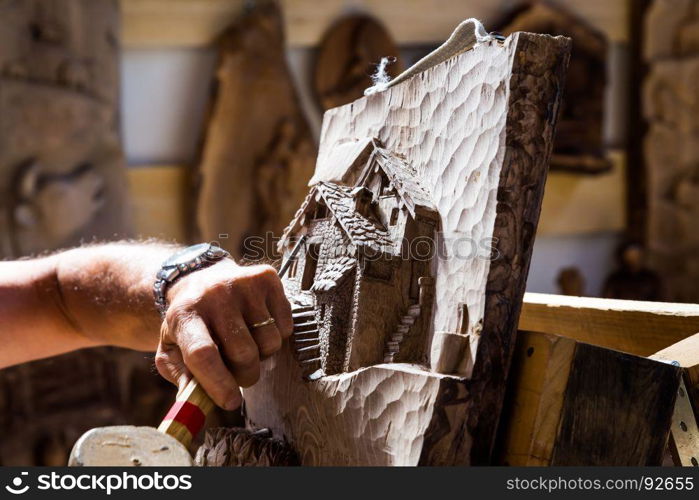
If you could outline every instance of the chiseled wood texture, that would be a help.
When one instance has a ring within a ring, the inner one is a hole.
[[[199,466],[230,467],[271,466],[290,466],[299,465],[299,460],[294,450],[285,442],[281,439],[270,437],[266,431],[252,431],[242,428],[220,428],[212,429],[207,432],[205,442],[198,450],[195,459],[195,464]]]
[[[680,368],[664,363],[581,343],[576,346],[576,355],[571,367],[556,445],[551,464],[555,466],[580,465],[610,466],[614,465],[635,466],[661,465],[667,442],[680,375]]]
[[[671,426],[672,415],[679,382],[679,368],[669,364],[578,342],[572,339],[539,333],[520,331],[518,337],[496,456],[499,463],[516,466],[581,465],[611,465],[636,466],[661,464]]]
[[[470,437],[461,426],[469,405],[466,380],[428,372],[416,365],[398,364],[377,365],[352,372],[328,376],[310,384],[302,382],[300,368],[285,346],[283,353],[263,363],[263,371],[285,375],[274,379],[273,385],[264,380],[245,392],[247,418],[253,428],[270,428],[276,436],[284,436],[299,454],[302,465],[352,465],[375,466],[457,463],[470,445]]]
[[[285,436],[298,451],[304,464],[351,464],[364,465],[417,464],[455,464],[489,462],[504,391],[515,331],[530,259],[570,45],[569,39],[517,32],[504,42],[489,41],[434,67],[405,82],[325,113],[318,164],[323,165],[339,144],[376,136],[388,149],[402,155],[432,190],[433,201],[440,213],[443,250],[436,260],[436,311],[431,331],[471,333],[475,365],[471,380],[463,384],[461,395],[445,406],[447,417],[435,421],[441,375],[415,369],[406,372],[395,365],[381,365],[303,385],[287,347],[266,363],[259,383],[245,391],[248,419],[253,426],[271,428],[276,435]],[[486,250],[466,256],[463,243],[486,244]],[[440,422],[441,440],[428,430],[428,422]],[[440,338],[433,341],[432,362],[439,359]],[[469,325],[456,325],[465,303]]]
[[[527,293],[524,297],[523,307],[519,320],[519,328],[523,330],[556,334],[602,347],[614,349],[641,356],[649,356],[694,334],[699,331],[699,305],[607,299]]]
[[[286,63],[281,13],[274,3],[263,3],[250,11],[227,30],[220,42],[220,58],[216,74],[216,89],[211,108],[201,158],[195,172],[196,198],[193,217],[194,229],[197,239],[216,240],[236,257],[244,256],[243,241],[247,236],[263,236],[269,231],[279,236],[306,195],[306,184],[312,175],[316,147],[309,128],[298,102]]]

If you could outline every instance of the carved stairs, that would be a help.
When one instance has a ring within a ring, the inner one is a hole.
[[[309,380],[314,380],[322,376],[322,360],[320,348],[319,330],[314,306],[303,306],[292,309],[292,315],[294,328],[292,338],[294,353],[302,369],[304,377]]]
[[[386,343],[384,354],[384,363],[392,363],[396,354],[400,351],[400,344],[404,338],[408,335],[412,326],[420,315],[421,307],[419,304],[415,304],[408,307],[407,312],[401,319],[396,329],[391,335]]]

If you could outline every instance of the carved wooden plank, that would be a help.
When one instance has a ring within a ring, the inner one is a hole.
[[[220,58],[216,75],[216,90],[211,109],[201,158],[195,174],[195,183],[198,187],[193,218],[195,232],[199,239],[217,240],[236,257],[244,256],[243,241],[247,236],[264,236],[268,230],[278,235],[291,218],[306,194],[306,183],[312,174],[315,151],[314,141],[296,97],[286,63],[281,15],[276,5],[266,3],[257,7],[238,20],[223,36],[220,43]]]
[[[524,297],[523,309],[519,321],[519,328],[523,330],[555,334],[571,338],[580,341],[641,356],[649,356],[699,331],[699,305],[605,299],[527,293]]]
[[[336,171],[327,165],[337,149],[350,142],[375,138],[382,144],[375,152],[388,151],[416,173],[411,175],[431,190],[431,200],[441,219],[439,239],[440,251],[435,258],[435,314],[428,328],[431,338],[435,331],[469,335],[475,362],[471,379],[450,377],[422,367],[390,364],[369,366],[352,372],[326,376],[312,382],[301,382],[302,372],[288,346],[264,364],[260,381],[245,392],[247,417],[252,426],[270,428],[276,436],[284,436],[298,452],[303,464],[355,464],[360,465],[489,463],[500,410],[539,211],[570,40],[518,32],[503,42],[492,40],[480,44],[396,86],[325,113],[317,171]],[[302,226],[305,215],[321,197],[332,205],[322,181],[314,189],[290,227],[292,233]],[[463,241],[485,245],[486,251],[464,256]],[[364,313],[368,328],[386,319],[368,309]],[[436,365],[441,349],[441,335],[432,340],[431,359]],[[351,350],[368,349],[375,338],[370,335]]]
[[[679,381],[679,369],[669,364],[581,343],[566,338],[531,332],[519,332],[507,406],[503,416],[503,431],[498,448],[498,462],[517,466],[530,465],[661,465],[666,445]]]

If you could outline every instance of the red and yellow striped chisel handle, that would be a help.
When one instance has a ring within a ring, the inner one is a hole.
[[[213,402],[194,378],[187,385],[184,390],[179,393],[174,403],[159,426],[158,430],[172,436],[182,443],[184,446],[189,447],[193,439],[200,431],[203,427],[207,416],[214,406]]]

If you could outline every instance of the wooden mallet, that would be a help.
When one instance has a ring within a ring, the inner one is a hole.
[[[95,428],[85,433],[74,445],[69,460],[68,466],[192,466],[193,462],[188,448],[194,438],[203,427],[207,416],[215,405],[194,378],[178,395],[175,402],[158,428],[123,425]]]

